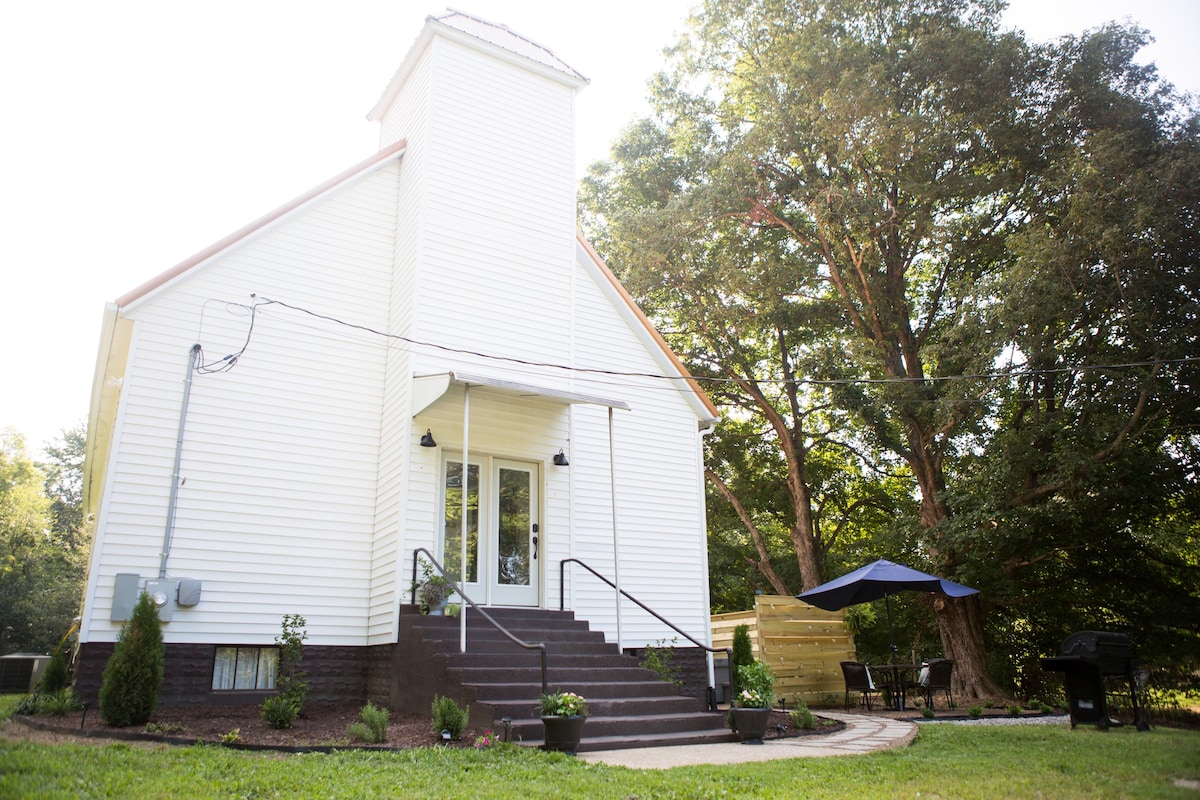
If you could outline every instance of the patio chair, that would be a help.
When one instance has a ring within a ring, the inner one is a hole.
[[[932,710],[934,706],[933,696],[936,690],[941,690],[945,693],[948,706],[953,706],[951,687],[952,672],[954,664],[953,660],[945,659],[933,659],[928,662],[926,680],[920,687],[924,694],[928,709]]]
[[[852,691],[859,692],[861,696],[861,702],[865,702],[868,711],[871,711],[871,694],[880,692],[873,681],[867,665],[859,662],[849,661],[840,662],[845,684],[845,711],[850,711],[850,695]]]

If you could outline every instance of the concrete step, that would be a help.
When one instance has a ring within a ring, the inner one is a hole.
[[[523,651],[514,654],[480,651],[437,653],[437,657],[443,660],[447,667],[452,669],[481,668],[536,669],[540,671],[541,657],[539,651]],[[632,664],[628,657],[612,652],[602,653],[580,652],[574,651],[567,653],[548,650],[546,661],[548,668],[577,668],[603,670],[613,668],[629,668]]]
[[[596,750],[698,743],[736,741],[738,737],[725,726],[723,714],[706,712],[696,712],[691,714],[659,715],[644,715],[624,717],[609,717],[589,716],[583,728],[580,750]],[[544,731],[540,719],[514,719],[510,724],[510,738],[535,747],[543,743]],[[493,731],[502,730],[502,724],[493,727]]]

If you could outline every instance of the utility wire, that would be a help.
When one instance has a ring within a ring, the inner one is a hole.
[[[625,371],[575,366],[517,358],[439,344],[384,331],[286,302],[252,294],[253,304],[245,307],[250,311],[250,323],[245,342],[240,350],[218,361],[198,366],[197,370],[208,373],[229,371],[248,347],[253,331],[256,312],[261,307],[275,305],[314,318],[390,340],[441,351],[523,366],[624,378],[646,378],[671,381],[693,381],[712,384],[740,383],[747,379],[696,375],[672,376],[653,372]],[[1200,362],[1200,356],[1136,361],[1106,364],[1032,369],[1017,369],[1008,371],[913,378],[906,377],[821,379],[813,378],[750,378],[760,384],[821,386],[917,384],[971,380],[1005,380],[1029,376],[1120,370]]]

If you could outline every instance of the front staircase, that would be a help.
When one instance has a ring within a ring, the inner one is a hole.
[[[580,751],[731,741],[736,739],[725,726],[724,715],[706,710],[697,698],[682,696],[675,685],[659,680],[654,672],[640,667],[633,657],[619,653],[615,645],[606,643],[602,632],[590,630],[586,621],[576,620],[573,613],[531,609],[491,608],[487,612],[516,637],[528,643],[546,642],[548,690],[574,691],[587,699],[590,714],[584,728]],[[508,717],[510,740],[534,747],[542,743],[543,733],[537,702],[541,689],[541,663],[538,651],[519,648],[477,613],[468,610],[467,653],[460,652],[460,628],[458,618],[402,613],[399,646],[404,648],[403,660],[422,659],[426,668],[408,687],[427,710],[435,692],[470,706],[470,726],[481,730],[489,728],[498,736],[504,733],[503,719]]]

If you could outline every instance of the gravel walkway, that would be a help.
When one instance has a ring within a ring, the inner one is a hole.
[[[992,726],[999,725],[1069,725],[1070,719],[1068,715],[1056,715],[1054,716],[998,717],[991,717],[976,719],[918,719],[912,720],[918,724],[965,725],[975,726],[988,725]]]

